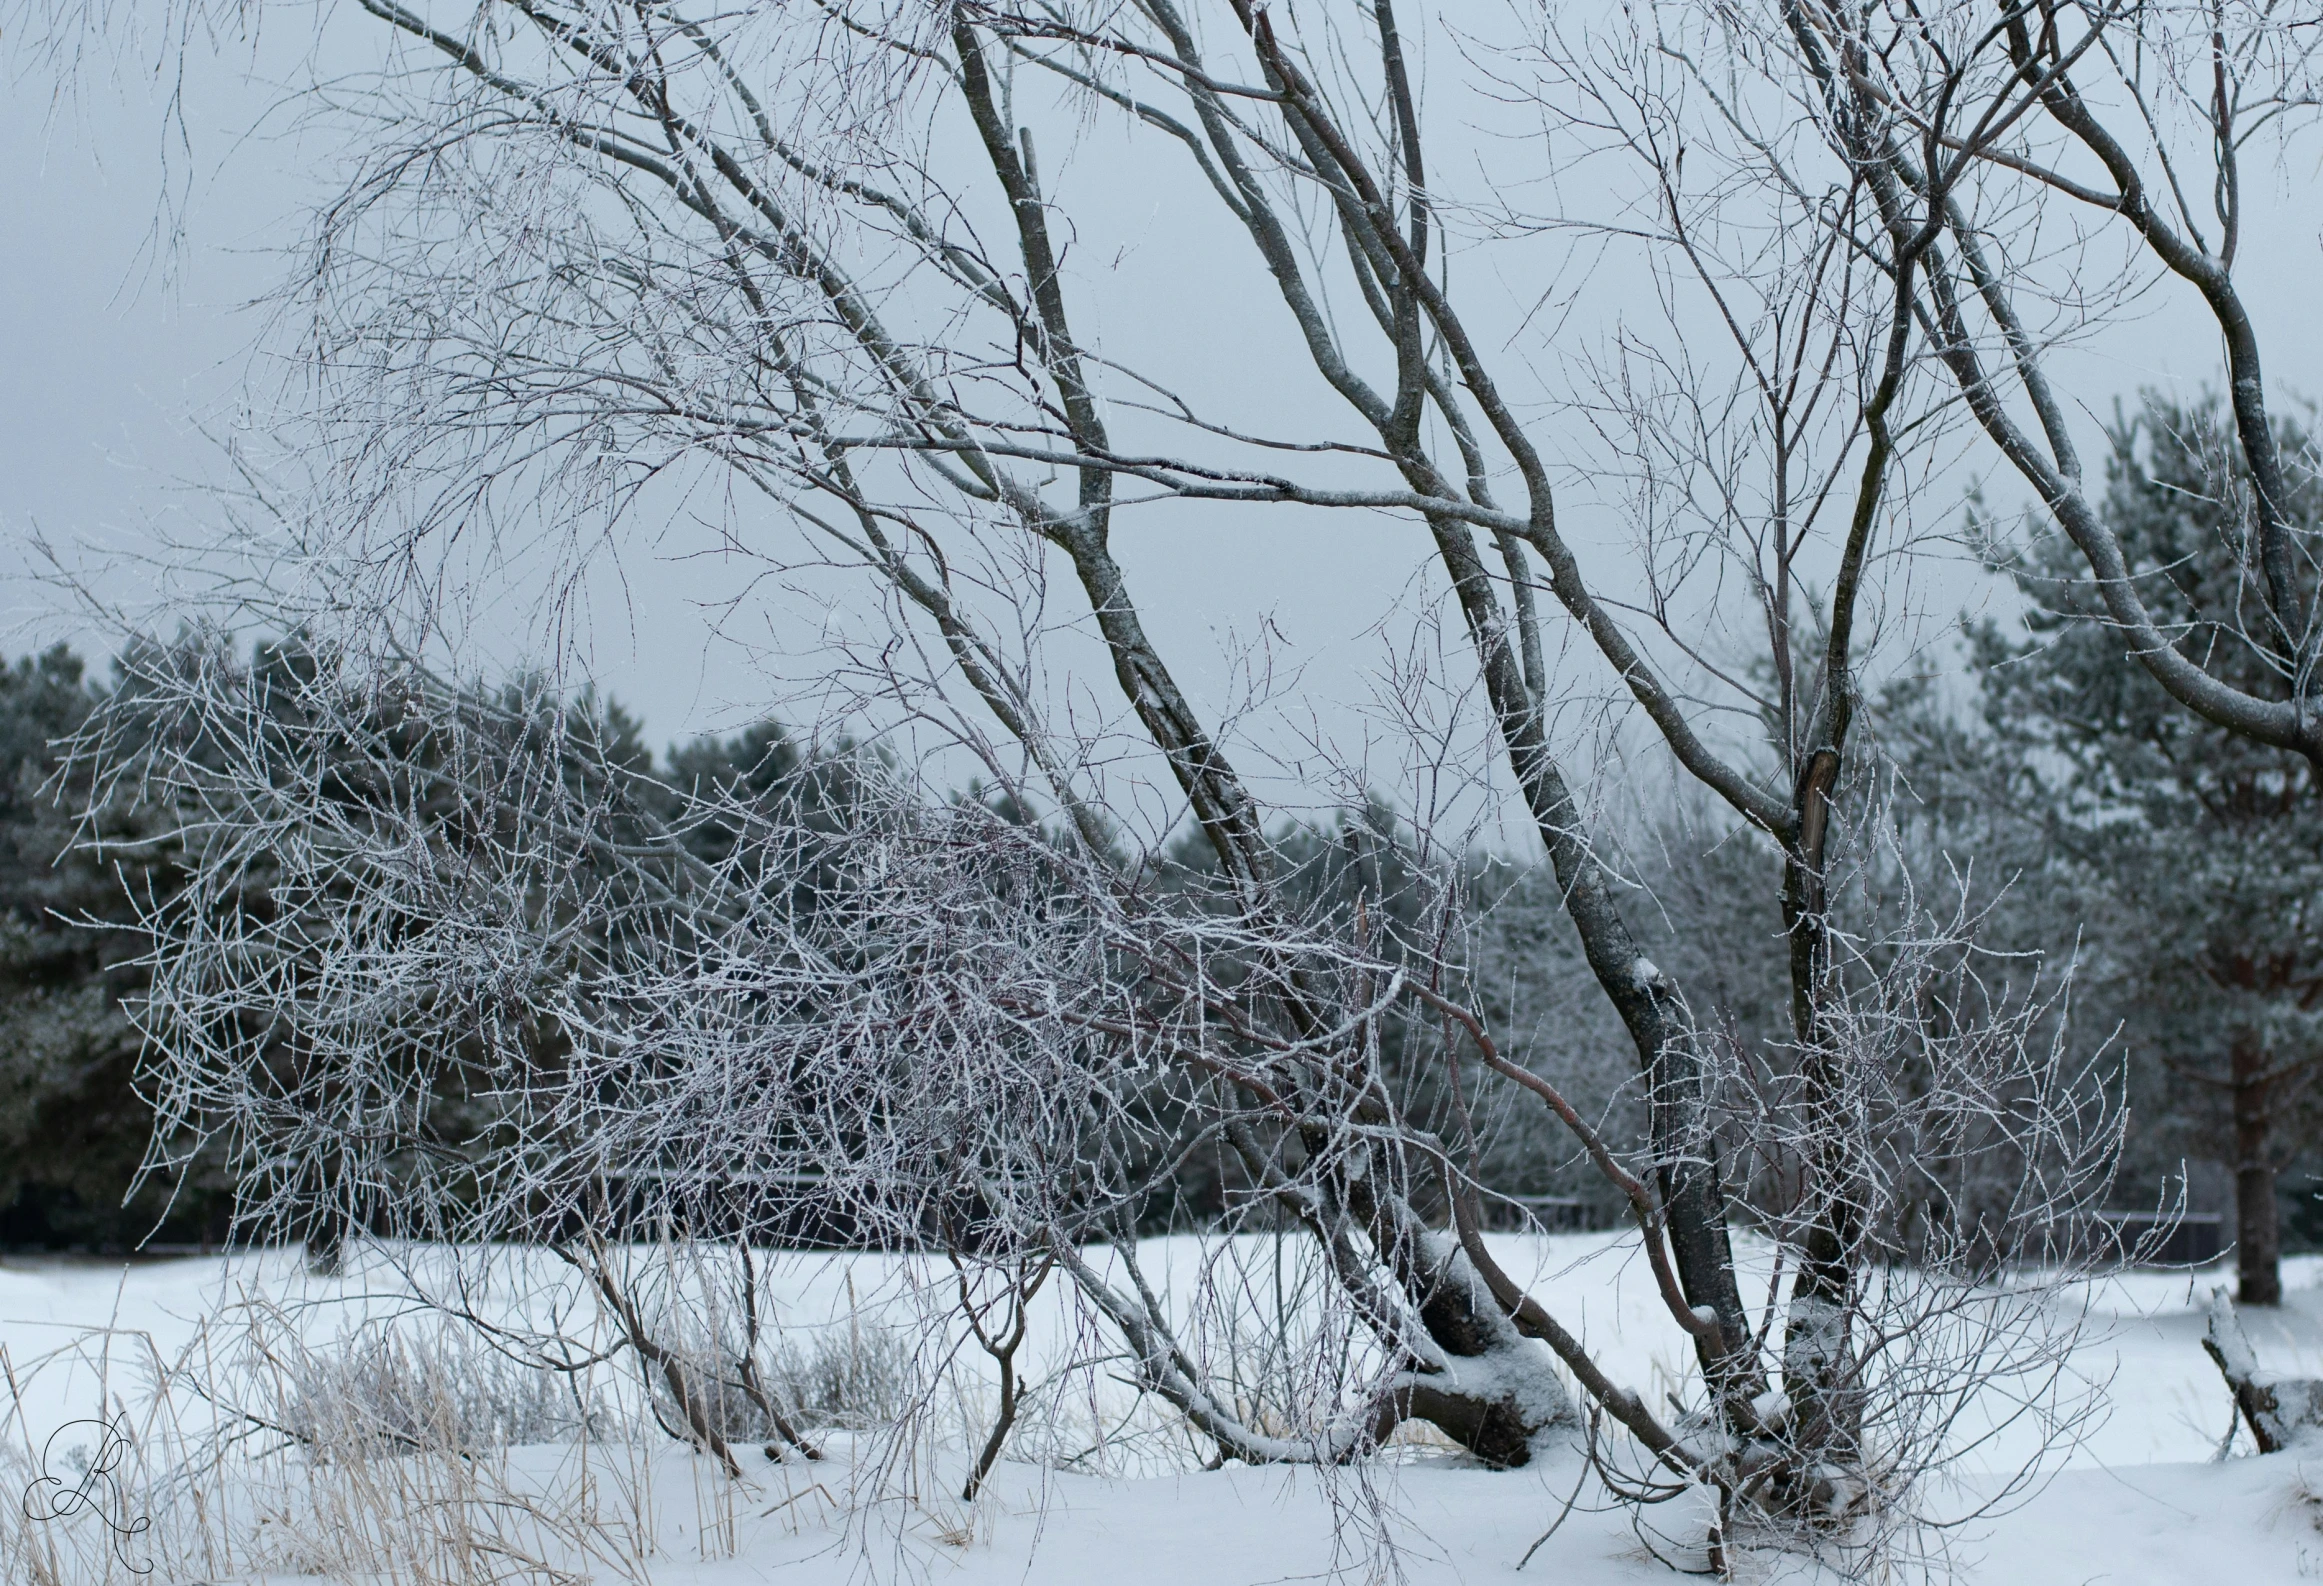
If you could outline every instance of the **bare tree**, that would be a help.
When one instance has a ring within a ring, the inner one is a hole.
[[[1188,892],[999,811],[931,800],[873,756],[807,770],[766,798],[723,790],[666,813],[579,716],[538,695],[482,696],[323,650],[273,672],[195,644],[152,652],[83,750],[170,822],[196,859],[187,888],[154,909],[154,989],[139,1009],[170,1140],[227,1142],[261,1220],[311,1216],[310,1163],[326,1155],[343,1217],[485,1253],[495,1240],[548,1240],[585,1272],[680,1434],[734,1466],[725,1401],[751,1400],[783,1444],[814,1450],[762,1383],[755,1338],[704,1352],[655,1323],[606,1239],[638,1226],[730,1243],[746,1270],[749,1241],[780,1233],[779,1188],[807,1180],[871,1242],[945,1246],[962,1265],[958,1326],[1002,1363],[1002,1415],[977,1474],[1008,1429],[1029,1276],[1055,1263],[1127,1347],[1141,1379],[1233,1459],[1346,1463],[1416,1415],[1504,1465],[1576,1424],[1559,1363],[1667,1475],[1648,1494],[1706,1481],[1748,1511],[1790,1480],[1816,1484],[1779,1505],[1857,1516],[1891,1539],[1978,1391],[1999,1381],[2038,1404],[2071,1346],[2040,1285],[1988,1290],[1998,1249],[2102,1189],[2117,1115],[2042,1036],[2044,1007],[1988,980],[1960,922],[1902,908],[1830,1014],[1849,1078],[1845,1125],[1881,1208],[1919,1202],[1972,1160],[2015,1159],[2002,1202],[1866,1237],[1910,1262],[1866,1277],[1851,1298],[1846,1448],[1821,1431],[1803,1477],[1786,1464],[1787,1404],[1765,1394],[1755,1440],[1722,1444],[1714,1403],[1671,1426],[1503,1273],[1484,1242],[1461,1077],[1471,1060],[1545,1104],[1630,1204],[1674,1326],[1687,1312],[1652,1189],[1546,1077],[1511,1060],[1462,991],[1441,915],[1391,934],[1370,899],[1250,918],[1225,887]],[[1219,1231],[1216,1303],[1233,1307],[1236,1227],[1287,1218],[1313,1240],[1337,1366],[1263,1420],[1226,1384],[1234,1370],[1140,1269],[1133,1219],[1188,1154],[1218,1145],[1237,1156],[1248,1182]],[[1796,1073],[1718,1076],[1756,1110],[1722,1132],[1750,1153],[1798,1163],[1828,1114]],[[1455,1103],[1441,1132],[1382,1036],[1394,1020],[1436,1025]],[[1798,1193],[1767,1202],[1786,1245],[1816,1209]],[[711,861],[684,840],[713,822],[725,836]],[[1705,1049],[1719,1068],[1765,1060]]]
[[[1779,32],[1760,39],[1767,75],[1810,109],[1831,158],[1863,173],[1882,227],[1927,227],[1931,250],[1914,312],[1978,428],[2083,556],[2094,601],[2120,634],[2123,652],[2185,708],[2256,743],[2315,759],[2323,747],[2309,702],[2317,640],[2312,532],[2297,520],[2297,474],[2314,466],[2286,442],[2262,374],[2263,336],[2235,278],[2245,216],[2245,165],[2286,149],[2315,120],[2319,42],[2310,21],[2272,5],[2108,5],[2041,1],[1923,18],[1903,6],[1854,11],[1809,4],[1782,7]],[[2230,656],[2214,666],[2149,594],[2157,574],[2135,570],[2085,475],[2074,437],[2073,413],[2095,404],[2057,385],[2050,353],[2127,294],[2154,284],[2190,295],[2218,331],[2236,461],[2215,483],[2232,506],[2243,585]],[[2099,251],[2127,246],[2127,268],[2107,273]]]
[[[1766,63],[1758,83],[1805,106],[1823,136],[1819,159],[1863,174],[1882,231],[1920,225],[1931,238],[1914,312],[1980,434],[2070,544],[2080,577],[2053,582],[2042,598],[2056,613],[2102,630],[2117,667],[2141,669],[2180,709],[2246,742],[2265,785],[2286,789],[2301,808],[2323,754],[2313,699],[2319,642],[2312,447],[2270,394],[2262,367],[2268,338],[2237,277],[2254,176],[2288,154],[2323,104],[2313,20],[2271,5],[2120,5],[2042,1],[1923,16],[1908,7],[1785,6],[1761,31],[1741,23],[1725,35],[1735,55]],[[2135,534],[2109,516],[2102,482],[2085,475],[2075,431],[2111,392],[2071,390],[2052,354],[2140,292],[2184,298],[2217,333],[2226,420],[2214,436],[2173,436],[2150,482],[2175,492],[2208,525],[2201,560],[2224,562],[2225,581],[2208,572],[2202,609],[2190,611],[2180,560],[2141,557]],[[2277,1300],[2270,1120],[2298,1070],[2261,1054],[2256,1036],[2239,1039],[2229,1064],[2249,1301]],[[2290,963],[2303,913],[2289,906],[2255,922],[2251,963]],[[2179,865],[2224,878],[2236,870],[2204,863],[2181,833]],[[2223,963],[2220,982],[2254,990],[2259,972]],[[2201,479],[2181,478],[2176,452],[2202,457]],[[2268,750],[2307,761],[2305,772],[2265,763]],[[2267,868],[2274,857],[2245,837],[2251,862]],[[2231,886],[2218,885],[2215,907],[2232,912]]]
[[[1443,178],[1491,138],[1431,142],[1414,46],[1390,0],[1308,32],[1255,5],[769,9],[697,18],[676,7],[515,2],[453,17],[361,0],[398,46],[389,72],[355,91],[370,134],[294,289],[307,386],[293,431],[316,488],[262,532],[274,553],[220,599],[318,636],[318,666],[284,688],[241,676],[215,637],[153,661],[127,737],[90,736],[208,840],[200,885],[161,916],[150,1022],[172,1117],[229,1119],[259,1161],[392,1138],[346,1179],[454,1232],[558,1227],[616,1180],[676,1201],[811,1164],[900,1234],[950,1195],[971,1197],[1011,1261],[1044,1250],[1126,1342],[1143,1379],[1234,1459],[1348,1461],[1414,1415],[1503,1466],[1577,1425],[1560,1366],[1669,1478],[1756,1513],[1892,1516],[1948,1436],[1946,1415],[1905,1414],[1950,1315],[2036,1376],[2057,1342],[1996,1323],[1978,1284],[2101,1187],[2112,1125],[2016,986],[1987,986],[1961,918],[1886,885],[1877,766],[1863,748],[1866,651],[1904,604],[1910,483],[1944,417],[1950,186],[1905,186],[1857,140],[1811,181],[1783,163],[1840,123],[1821,100],[1721,97],[1700,48],[1763,63],[1721,13],[1441,43],[1483,103],[1502,83],[1617,177],[1599,214],[1524,214],[1491,181],[1465,200]],[[1455,888],[1415,940],[1385,932],[1375,900],[1310,908],[1289,892],[1264,804],[1149,633],[1114,538],[1159,503],[1396,517],[1458,616],[1501,785],[1525,811],[1589,969],[1634,1046],[1647,1138],[1610,1141],[1481,1017],[1461,988]],[[828,846],[789,814],[720,802],[653,824],[601,759],[575,778],[556,700],[507,707],[429,679],[420,659],[464,639],[471,541],[571,579],[657,478],[703,470],[764,500],[784,540],[737,507],[730,542],[777,577],[848,574],[881,604],[872,642],[833,641],[824,703],[939,730],[1034,828],[871,776]],[[1418,1116],[1379,1056],[1386,1020],[1435,1020],[1456,1104],[1467,1063],[1547,1107],[1631,1210],[1671,1325],[1697,1356],[1702,1396],[1671,1419],[1619,1384],[1491,1256],[1459,1118]],[[1253,259],[1334,438],[1262,430],[1201,383],[1203,325],[1183,368],[1127,369],[1086,334],[1055,150],[1093,121],[1185,162],[1192,234]],[[1121,1237],[1112,1268],[1088,1256],[1191,1131],[1232,1151],[1255,1198],[1307,1230],[1368,1353],[1295,1436],[1261,1431],[1224,1399]],[[1759,847],[1786,948],[1787,1040],[1738,1050],[1643,951],[1563,705],[1603,696],[1630,710]],[[1452,256],[1547,236],[1642,259],[1662,323],[1582,357],[1528,358]],[[1165,775],[1208,846],[1215,884],[1170,894],[1130,843],[1123,738]],[[1888,1276],[1905,1177],[1996,1151],[2021,1166],[2012,1194],[1919,1237],[1911,1281]],[[1044,672],[1049,573],[1069,578],[1119,689],[1119,727],[1078,727]],[[419,1147],[447,1049],[489,1123],[445,1156]],[[1636,533],[1634,553],[1600,576],[1559,517],[1568,485]],[[1791,1286],[1754,1318],[1735,1272],[1736,1216],[1774,1236]],[[685,859],[686,821],[754,832],[730,860]],[[811,861],[832,871],[811,917],[768,879]],[[294,1082],[267,1069],[254,1031],[288,1031]],[[233,888],[264,871],[273,912],[236,913]],[[1785,49],[1821,37],[1786,11]]]

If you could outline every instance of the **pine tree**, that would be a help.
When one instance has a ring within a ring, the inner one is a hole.
[[[2311,1135],[2311,1084],[2323,1055],[2323,827],[2314,771],[2305,761],[2212,726],[2173,702],[2124,652],[2071,545],[2036,540],[2008,565],[2031,607],[2021,639],[1987,623],[1973,633],[1987,720],[2026,807],[2040,809],[2051,847],[2041,884],[2075,888],[2095,949],[2086,968],[2117,999],[2133,1054],[2155,1058],[2161,1131],[2234,1171],[2241,1301],[2280,1303],[2278,1173]],[[2147,602],[2170,619],[2178,647],[2215,676],[2245,690],[2287,698],[2291,644],[2268,628],[2258,590],[2249,479],[2230,427],[2216,404],[2149,397],[2137,415],[2115,419],[2105,509]],[[2310,434],[2282,425],[2282,454],[2304,460],[2289,518],[2308,537],[2323,527],[2323,495]]]
[[[80,728],[101,695],[88,682],[81,659],[61,645],[0,670],[0,1241],[19,1244],[125,1246],[151,1238],[220,1237],[226,1196],[213,1162],[205,1158],[187,1182],[152,1182],[130,1195],[152,1129],[152,1113],[133,1083],[142,1042],[123,1008],[144,983],[129,888],[169,888],[172,859],[167,851],[106,852],[75,845],[89,787],[60,777],[57,743]],[[95,810],[86,835],[133,836],[139,816],[124,807]]]

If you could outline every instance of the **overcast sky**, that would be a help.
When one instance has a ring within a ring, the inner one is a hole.
[[[192,60],[183,101],[191,147],[168,148],[160,92],[135,74],[85,83],[72,101],[56,105],[33,75],[0,108],[0,535],[23,564],[34,532],[71,546],[84,569],[121,559],[106,588],[128,599],[139,585],[125,562],[171,521],[214,512],[196,486],[221,478],[219,451],[206,434],[229,422],[263,322],[244,307],[277,279],[325,152],[300,141],[280,87],[249,79],[251,51]],[[1195,530],[1182,522],[1124,529],[1121,554],[1144,582],[1150,620],[1197,682],[1228,688],[1227,635],[1251,636],[1269,621],[1301,663],[1325,665],[1381,640],[1373,624],[1411,586],[1414,530],[1382,523],[1291,530],[1230,518]],[[602,681],[643,715],[654,742],[747,719],[752,696],[699,608],[725,588],[706,535],[679,518],[634,542],[617,579],[599,580],[589,610],[589,663]],[[2311,145],[2302,166],[2263,174],[2239,275],[2266,340],[2273,391],[2323,393],[2323,209]],[[2123,394],[2153,382],[2190,387],[2218,378],[2215,341],[2178,291],[2149,317],[2072,357],[2082,390]],[[89,632],[53,588],[21,575],[11,581],[12,649]],[[304,40],[269,39],[258,66],[285,74],[304,56]],[[182,201],[183,232],[163,237],[156,225],[174,201]],[[1152,240],[1170,270],[1203,269],[1198,255],[1169,259],[1167,238]]]

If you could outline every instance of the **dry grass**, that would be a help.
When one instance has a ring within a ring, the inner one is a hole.
[[[403,1249],[294,1303],[249,1292],[214,1308],[186,1346],[168,1354],[143,1332],[95,1329],[35,1360],[0,1352],[0,1494],[10,1499],[47,1475],[51,1514],[0,1503],[0,1586],[105,1586],[295,1575],[396,1586],[530,1586],[649,1580],[662,1560],[735,1557],[772,1529],[816,1534],[890,1561],[969,1546],[1040,1470],[1119,1478],[1199,1468],[1215,1451],[1167,1404],[1137,1392],[1085,1306],[1054,1295],[1004,1458],[1016,1469],[996,1496],[962,1499],[963,1475],[997,1415],[996,1388],[983,1356],[964,1343],[948,1267],[930,1281],[902,1262],[858,1299],[852,1266],[829,1304],[799,1301],[792,1279],[758,1287],[760,1306],[739,1302],[755,1277],[715,1268],[710,1251],[639,1245],[623,1253],[622,1292],[707,1408],[736,1468],[694,1447],[661,1368],[648,1369],[584,1280],[540,1253]],[[1252,1424],[1294,1430],[1332,1388],[1310,1329],[1296,1318],[1264,1328],[1249,1307],[1221,1309],[1198,1334],[1220,1381],[1233,1384]],[[774,1457],[761,1393],[831,1458]],[[1413,1424],[1393,1438],[1388,1460],[1452,1451],[1440,1434]],[[50,1441],[46,1430],[73,1414],[93,1419]]]
[[[0,1586],[142,1586],[274,1575],[407,1586],[556,1586],[584,1580],[645,1582],[656,1560],[733,1557],[757,1529],[899,1528],[943,1548],[967,1544],[982,1511],[957,1502],[960,1465],[990,1427],[988,1395],[975,1373],[948,1372],[942,1317],[870,1306],[820,1326],[768,1332],[756,1342],[757,1380],[832,1459],[776,1462],[757,1451],[772,1431],[760,1407],[731,1384],[740,1340],[705,1292],[673,1281],[656,1292],[652,1322],[701,1384],[742,1466],[739,1480],[678,1436],[660,1378],[583,1326],[561,1341],[563,1360],[462,1319],[397,1297],[387,1316],[248,1296],[214,1310],[185,1347],[169,1353],[143,1332],[94,1328],[33,1359],[0,1347]],[[1130,1410],[1052,1385],[1010,1455],[1083,1470],[1110,1463],[1127,1436],[1158,1417],[1131,1396]],[[1183,1464],[1183,1430],[1169,1435]]]
[[[213,1320],[184,1352],[166,1358],[143,1333],[93,1333],[34,1362],[0,1358],[10,1393],[0,1451],[0,1481],[36,1500],[0,1509],[0,1581],[9,1586],[101,1586],[274,1574],[381,1582],[381,1586],[560,1586],[567,1581],[645,1579],[647,1562],[675,1545],[712,1556],[731,1551],[750,1493],[618,1407],[619,1368],[600,1361],[579,1372],[554,1372],[495,1352],[438,1319],[355,1331],[323,1344],[308,1343],[280,1310],[246,1304]],[[106,1412],[45,1435],[27,1411],[63,1378],[77,1379],[74,1401]]]

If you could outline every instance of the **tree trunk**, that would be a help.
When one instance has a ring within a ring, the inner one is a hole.
[[[1804,1164],[1815,1203],[1794,1279],[1783,1351],[1784,1387],[1791,1400],[1790,1440],[1807,1471],[1828,1463],[1851,1467],[1860,1462],[1862,1402],[1849,1328],[1857,1301],[1853,1277],[1868,1213],[1869,1192],[1851,1148],[1842,1050],[1824,1015],[1824,999],[1832,993],[1825,849],[1830,794],[1841,768],[1837,750],[1824,747],[1811,756],[1797,778],[1798,841],[1785,853],[1783,907],[1788,940],[1794,1038],[1798,1044],[1809,1140]]]
[[[2271,1147],[2273,1084],[2267,1072],[2267,1053],[2253,1031],[2236,1031],[2231,1058],[2232,1109],[2234,1125],[2239,1303],[2246,1306],[2277,1306],[2281,1303],[2280,1246],[2275,1167]]]

